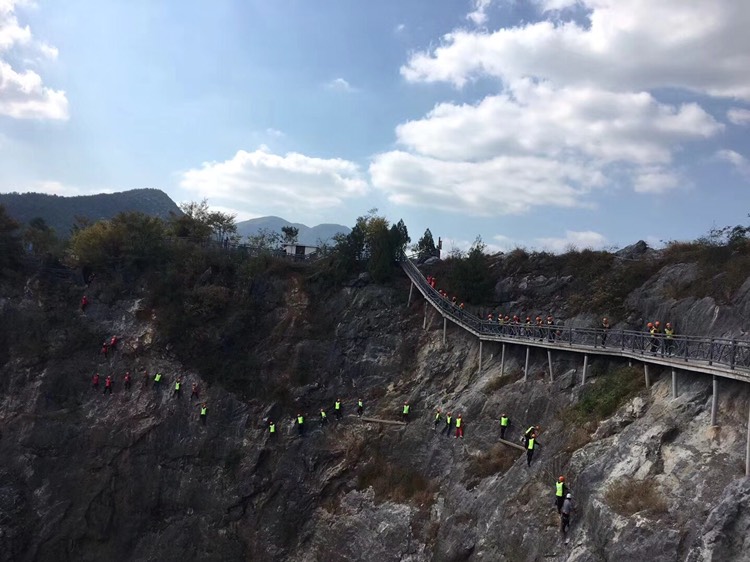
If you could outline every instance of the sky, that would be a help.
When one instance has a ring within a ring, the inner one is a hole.
[[[750,223],[750,2],[731,0],[382,0],[183,0],[179,3],[148,0],[0,0],[0,192],[32,191],[62,195],[80,195],[148,187],[162,189],[178,203],[206,198],[213,208],[237,214],[238,220],[273,214],[303,224],[336,223],[352,226],[373,207],[393,223],[403,218],[415,243],[428,227],[447,249],[468,247],[479,235],[490,251],[521,247],[549,250],[622,247],[643,238],[651,244],[697,238],[714,227]]]

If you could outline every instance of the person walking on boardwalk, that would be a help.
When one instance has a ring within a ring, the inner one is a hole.
[[[446,434],[449,438],[451,430],[452,426],[452,416],[450,411],[446,415],[445,421],[445,425],[442,431],[441,430],[441,434]]]
[[[532,461],[534,450],[537,446],[536,439],[536,433],[532,433],[528,440],[526,445],[527,453],[527,466],[531,467],[530,466]]]
[[[501,434],[501,439],[505,439],[505,434],[509,426],[510,421],[508,416],[504,413],[501,416],[500,420]]]
[[[336,420],[341,420],[342,416],[342,404],[340,398],[335,401],[334,408],[334,412]]]
[[[442,418],[441,410],[438,408],[435,415],[434,422],[434,431],[435,431]]]
[[[555,484],[555,497],[556,507],[559,515],[560,514],[566,494],[568,493],[568,489],[565,483],[565,476],[559,476],[558,480]]]
[[[607,340],[609,331],[611,327],[607,317],[602,319],[602,334],[601,339],[602,347],[606,347]]]
[[[304,432],[304,416],[300,413],[298,413],[297,416],[296,421],[298,429],[298,433],[301,437],[302,436]]]
[[[667,322],[665,326],[664,335],[665,333],[665,351],[669,357],[673,354],[674,340],[674,329],[671,323]]]
[[[357,415],[358,417],[362,417],[363,413],[363,401],[360,397],[357,402]]]
[[[108,375],[105,380],[105,384],[104,391],[105,394],[109,393],[111,396],[112,392],[112,381],[111,376]]]
[[[408,402],[405,402],[403,406],[402,413],[402,419],[405,423],[409,423],[410,406]]]
[[[463,439],[464,429],[462,423],[462,417],[460,413],[459,413],[456,418],[456,431],[455,438],[459,438],[459,437]]]
[[[650,344],[650,353],[655,355],[657,353],[659,345],[659,332],[660,330],[658,321],[654,323],[650,322],[647,325],[650,336],[649,342]]]
[[[205,402],[201,404],[200,415],[201,423],[206,426],[207,412],[207,405]]]

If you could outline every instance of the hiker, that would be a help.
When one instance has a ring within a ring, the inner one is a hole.
[[[87,296],[84,295],[81,300],[80,306],[80,310],[84,313],[89,303]]]
[[[436,414],[434,420],[434,429],[435,431],[437,427],[441,420],[441,411],[439,408],[436,410]]]
[[[335,401],[334,408],[334,413],[336,420],[341,420],[342,414],[342,404],[340,398]]]
[[[574,510],[571,493],[567,493],[563,502],[560,512],[561,517],[560,522],[560,530],[563,536],[565,536],[570,526],[570,519],[571,515]]]
[[[360,398],[359,397],[357,404],[357,415],[358,417],[362,417],[363,413],[363,400]]]
[[[201,407],[200,412],[200,418],[203,425],[206,425],[207,411],[207,406],[205,402],[204,402]]]
[[[530,437],[528,438],[526,446],[527,452],[527,466],[531,467],[530,466],[532,461],[534,450],[537,446],[536,441],[536,433],[532,433]]]
[[[451,430],[452,426],[452,417],[451,412],[448,412],[446,416],[445,425],[445,426],[441,432],[441,434],[446,434],[449,438]]]
[[[276,426],[274,422],[270,420],[269,421],[269,435],[272,437],[274,437],[276,433]]]
[[[500,420],[501,434],[500,438],[503,439],[505,438],[505,434],[508,428],[510,422],[509,418],[506,414],[502,414]]]
[[[92,386],[94,390],[98,390],[100,377],[98,373],[96,373],[92,378]]]
[[[154,389],[158,389],[161,385],[162,375],[159,371],[155,374],[154,381]]]
[[[108,391],[111,396],[112,392],[112,383],[111,376],[108,375],[105,380],[105,381],[104,393],[105,395]]]
[[[109,345],[110,349],[114,350],[119,340],[118,339],[116,335],[113,335],[110,340]]]
[[[462,417],[460,413],[457,415],[456,422],[456,431],[455,438],[459,438],[459,437],[463,439],[463,435],[464,429],[462,425]]]
[[[130,390],[131,386],[131,376],[129,371],[128,370],[125,374],[124,379],[124,388],[128,390]]]
[[[565,477],[561,475],[558,480],[555,484],[555,497],[556,507],[559,515],[560,514],[564,501],[565,497],[568,492],[567,484],[566,486],[565,481]]]
[[[104,355],[105,359],[107,359],[108,358],[109,346],[108,342],[105,340],[102,345],[100,353]]]
[[[181,378],[178,376],[175,381],[174,391],[173,393],[173,397],[176,397],[180,395],[181,383]]]
[[[668,356],[670,356],[673,354],[674,342],[674,329],[671,323],[667,322],[665,326],[664,334],[666,339],[665,344],[665,350]]]
[[[410,405],[406,401],[403,406],[402,415],[402,419],[405,423],[409,423],[409,419]]]
[[[199,398],[199,388],[197,383],[193,381],[192,385],[191,394],[190,398],[192,399],[194,397]]]
[[[302,436],[304,432],[304,418],[302,414],[298,413],[296,420],[299,435]]]
[[[320,410],[320,421],[321,427],[327,424],[327,415],[324,409],[322,407]]]
[[[145,388],[149,385],[150,379],[150,375],[149,375],[147,370],[144,368],[143,370],[142,387]]]
[[[606,347],[606,343],[609,331],[611,327],[607,317],[606,319],[606,317],[602,319],[602,334],[601,339],[602,347]]]
[[[649,322],[647,326],[650,336],[650,353],[656,355],[659,345],[660,323],[657,321],[653,323]]]
[[[531,425],[524,433],[524,434],[521,439],[522,442],[526,443],[532,434],[536,433],[539,429],[539,428],[538,424],[537,426]]]

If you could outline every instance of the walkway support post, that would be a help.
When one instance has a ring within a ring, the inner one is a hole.
[[[749,407],[748,420],[747,442],[746,447],[746,477],[750,475],[750,409]]]
[[[712,404],[711,415],[711,426],[717,426],[718,402],[718,378],[715,374],[713,377]]]
[[[672,378],[672,398],[675,399],[678,397],[677,384],[677,375],[676,371],[673,367],[671,370]]]
[[[530,351],[530,347],[526,346],[526,355],[524,373],[524,381],[526,382],[528,379],[528,371],[529,361]]]
[[[644,368],[645,384],[646,388],[650,388],[651,383],[650,380],[649,365],[648,363],[644,363]]]
[[[428,303],[425,299],[424,308],[423,327],[423,329],[426,329],[427,319],[427,311]]]
[[[412,299],[413,289],[414,289],[414,285],[415,284],[411,283],[410,288],[407,306],[407,308],[409,307]]]
[[[584,354],[583,370],[582,381],[582,385],[585,385],[586,381],[587,368],[588,364],[588,354]]]
[[[554,381],[553,370],[552,359],[552,355],[551,350],[547,350],[548,362],[549,366],[550,380],[552,382]]]
[[[505,375],[504,374],[505,353],[506,344],[504,343],[502,344],[501,359],[501,377]]]
[[[479,372],[480,376],[482,372],[482,361],[483,343],[481,339],[479,341]]]
[[[443,345],[447,344],[446,343],[446,337],[447,323],[447,319],[444,315],[443,320]]]

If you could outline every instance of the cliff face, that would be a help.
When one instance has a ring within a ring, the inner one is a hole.
[[[640,375],[620,363],[594,362],[592,381],[582,387],[576,357],[557,356],[555,383],[543,378],[546,357],[533,355],[530,381],[519,380],[523,349],[507,348],[506,377],[500,378],[499,349],[484,345],[483,373],[478,373],[478,342],[452,327],[442,345],[442,323],[431,311],[424,331],[421,301],[406,307],[407,285],[346,288],[317,303],[297,278],[278,280],[270,291],[279,304],[268,312],[256,354],[257,373],[247,373],[247,386],[284,383],[288,391],[245,400],[216,384],[210,387],[159,339],[153,314],[138,296],[110,300],[105,286],[88,288],[93,303],[84,316],[74,310],[80,289],[55,282],[29,281],[23,289],[5,288],[1,299],[0,388],[0,560],[531,560],[741,560],[750,521],[750,489],[744,477],[744,445],[749,396],[744,384],[721,381],[719,427],[710,427],[710,378],[680,373],[680,397],[673,400],[666,375],[647,390],[639,386]],[[663,270],[628,297],[644,316],[664,311],[704,321],[712,304],[696,299],[669,300],[659,289],[674,272]],[[500,415],[505,411],[511,418],[510,440],[531,424],[541,425],[540,446],[529,468],[523,452],[498,443]],[[565,473],[577,504],[569,545],[561,541],[553,500],[554,480]],[[732,306],[718,307],[711,329],[722,335],[740,330],[748,305],[747,290],[739,292]],[[587,415],[579,405],[605,398],[615,376],[630,384],[605,416]],[[463,416],[465,439],[434,431],[435,407]],[[358,397],[363,398],[367,417],[397,421],[404,401],[411,403],[411,421],[407,426],[362,422],[352,416]],[[209,409],[205,426],[199,421],[199,401],[188,396],[195,380]],[[123,340],[107,359],[97,354],[102,339],[115,334]],[[344,421],[334,421],[332,404],[339,396],[345,403]],[[299,438],[292,419],[298,413],[306,414],[306,432]],[[102,394],[104,377],[110,373],[116,382],[112,396]],[[133,388],[125,390],[121,380],[126,369],[133,373]],[[317,412],[326,406],[331,422],[321,428]],[[157,370],[165,375],[163,387],[155,390],[152,377]],[[181,396],[172,395],[175,376],[182,375]],[[98,391],[90,387],[94,371],[103,375]],[[269,436],[266,420],[277,421],[278,435]],[[588,322],[583,314],[566,320]]]

